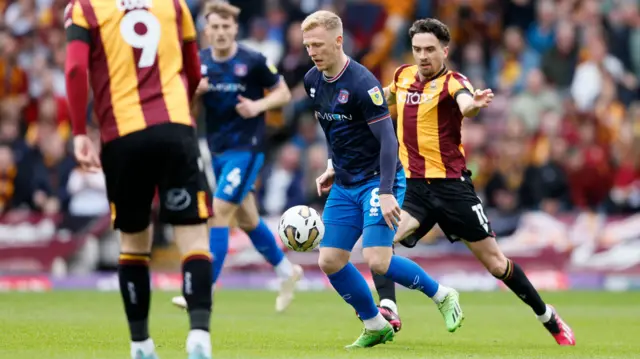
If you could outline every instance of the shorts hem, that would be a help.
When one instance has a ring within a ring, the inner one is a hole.
[[[348,224],[343,222],[328,220],[323,220],[323,222],[325,225],[329,224],[336,225],[347,226],[361,230],[364,228],[362,227],[351,224]]]

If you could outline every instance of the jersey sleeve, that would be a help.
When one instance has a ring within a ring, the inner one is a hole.
[[[64,23],[67,41],[67,42],[71,42],[75,40],[79,40],[88,44],[91,42],[90,33],[90,26],[84,14],[81,6],[78,1],[72,1],[65,7],[64,14]]]
[[[393,76],[392,81],[388,86],[389,89],[392,94],[395,94],[397,91],[397,83],[400,76],[403,70],[409,66],[410,65],[402,65],[395,70]]]
[[[180,5],[182,10],[182,26],[183,42],[187,42],[196,41],[197,37],[195,27],[191,13],[185,1],[186,0],[179,0]]]
[[[372,74],[368,74],[368,76],[365,76],[357,86],[356,97],[356,102],[362,111],[364,118],[369,125],[390,118],[390,114],[388,108],[381,86],[377,79]]]
[[[473,96],[474,89],[468,79],[463,75],[457,72],[453,72],[449,80],[448,87],[449,95],[455,99],[459,94],[466,93]]]
[[[261,86],[268,89],[272,88],[278,84],[280,80],[280,75],[276,67],[272,64],[261,53],[257,58],[257,64],[255,68],[255,74],[256,78]]]

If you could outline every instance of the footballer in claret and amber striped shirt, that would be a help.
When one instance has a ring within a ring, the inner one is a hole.
[[[160,201],[159,221],[174,225],[176,243],[182,253],[183,288],[189,312],[190,330],[185,344],[190,358],[211,359],[209,326],[212,303],[211,283],[212,271],[212,257],[209,251],[207,220],[212,215],[210,205],[211,193],[205,176],[190,108],[190,101],[201,79],[196,35],[192,17],[184,0],[71,0],[65,11],[65,24],[67,39],[65,73],[67,93],[74,136],[74,154],[79,165],[86,170],[103,171],[114,229],[120,230],[121,245],[118,272],[121,293],[129,325],[131,358],[158,358],[148,328],[150,293],[149,249],[152,245],[149,230],[152,204],[156,190]],[[102,145],[99,151],[86,134],[86,114],[89,82],[93,93],[95,113],[98,119]]]
[[[65,24],[68,40],[72,45],[76,39],[89,45],[90,61],[87,65],[91,87],[94,95],[95,111],[98,118],[103,143],[154,125],[168,122],[192,125],[193,121],[190,112],[188,88],[197,87],[200,70],[196,42],[196,31],[189,11],[183,0],[154,1],[153,6],[145,9],[134,9],[131,4],[143,3],[121,0],[72,0],[65,11]],[[72,81],[71,91],[76,94],[71,104],[84,112],[86,108],[86,87],[81,84],[76,76]],[[80,59],[82,52],[69,50],[67,64],[73,65],[84,59]],[[193,43],[194,52],[182,57],[183,43]],[[84,132],[84,124],[78,124],[75,131]],[[80,89],[84,90],[84,96],[77,93]],[[85,116],[75,116],[79,119],[84,120]]]
[[[575,339],[571,328],[563,322],[554,309],[543,301],[520,267],[509,259],[500,251],[480,199],[476,194],[471,178],[471,173],[466,168],[461,139],[461,129],[463,117],[475,117],[481,109],[489,105],[493,97],[491,89],[475,90],[464,76],[447,68],[444,62],[447,57],[450,34],[446,25],[435,19],[424,19],[415,21],[409,31],[415,65],[403,65],[395,71],[392,84],[384,89],[387,102],[397,104],[397,133],[399,141],[399,156],[405,168],[407,179],[407,189],[402,209],[400,224],[394,240],[408,247],[412,247],[437,224],[451,242],[462,240],[492,275],[499,279],[531,308],[559,345],[575,345]],[[377,289],[389,287],[386,291],[390,298],[395,297],[394,290],[387,283],[375,282]],[[462,316],[462,312],[456,310],[455,315]]]
[[[443,66],[438,72],[428,78],[420,75],[418,65],[409,66],[405,65],[396,70],[393,83],[389,87],[389,91],[394,94],[397,107],[397,131],[400,145],[399,156],[407,173],[407,178],[460,178],[466,169],[463,147],[461,143],[461,128],[463,117],[456,100],[462,94],[472,97],[473,87],[464,76]]]

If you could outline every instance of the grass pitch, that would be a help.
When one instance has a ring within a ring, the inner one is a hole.
[[[461,293],[461,301],[466,317],[463,327],[453,334],[448,333],[434,304],[416,292],[399,291],[400,314],[404,325],[394,342],[369,349],[347,352],[342,348],[358,336],[362,327],[351,309],[333,292],[301,292],[285,314],[275,314],[274,309],[275,293],[252,291],[219,291],[216,295],[212,331],[215,358],[261,359],[344,358],[388,359],[395,358],[409,359],[418,358],[443,359],[554,358],[640,358],[640,293],[565,292],[543,294],[544,298],[556,307],[576,333],[577,347],[560,347],[536,320],[529,308],[511,293],[502,292],[480,293]],[[40,293],[0,293],[0,358],[85,359],[123,359],[129,357],[128,333],[119,293],[71,292]],[[153,294],[150,330],[161,359],[186,358],[184,343],[188,326],[186,314],[170,305],[170,299],[175,293],[157,292]]]

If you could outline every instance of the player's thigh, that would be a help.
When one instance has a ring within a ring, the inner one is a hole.
[[[264,154],[250,151],[234,151],[223,154],[219,159],[222,163],[216,174],[216,180],[217,186],[215,194],[215,198],[232,204],[239,205],[245,198],[252,188],[257,178],[264,163]]]
[[[155,192],[154,166],[148,161],[145,141],[150,134],[148,130],[144,130],[110,141],[104,145],[101,152],[101,160],[106,181],[107,195],[110,204],[113,227],[120,230],[124,233],[137,233],[143,231],[149,226],[150,220],[151,206]]]
[[[414,231],[421,227],[422,223],[431,223],[436,214],[433,194],[429,191],[427,180],[425,179],[408,179],[403,203],[402,206],[402,210],[412,217],[416,221],[411,221],[407,231]]]
[[[254,193],[253,192],[249,192],[238,208],[236,215],[237,223],[238,227],[245,231],[250,231],[256,228],[259,223],[260,219],[259,213]]]
[[[445,234],[450,241],[464,240],[468,242],[475,242],[484,240],[485,238],[494,236],[490,222],[486,215],[481,201],[476,194],[470,178],[464,176],[465,180],[460,180],[442,181],[434,185],[432,189],[439,199],[441,208],[438,214],[438,223]]]
[[[161,204],[160,215],[160,221],[176,225],[190,225],[206,223],[207,219],[211,216],[211,193],[205,173],[194,129],[188,126],[176,124],[159,125],[157,137],[154,143],[158,150],[163,156],[157,164],[157,182]]]
[[[332,187],[324,207],[322,218],[326,228],[324,237],[320,244],[320,247],[338,248],[350,252],[360,236],[363,226],[362,212],[358,202],[356,202],[351,189],[347,189],[335,184]],[[357,237],[347,236],[342,236],[339,232],[340,228],[345,229],[350,228],[349,233],[357,233]]]
[[[331,274],[337,272],[346,265],[349,260],[351,251],[354,245],[361,235],[362,230],[353,226],[341,224],[330,223],[325,225],[325,234],[321,242],[319,252],[318,264],[324,273]]]
[[[419,241],[423,237],[434,227],[437,222],[437,200],[428,188],[428,183],[426,179],[408,179],[404,202],[402,206],[401,224],[395,239],[404,246],[412,249]]]

